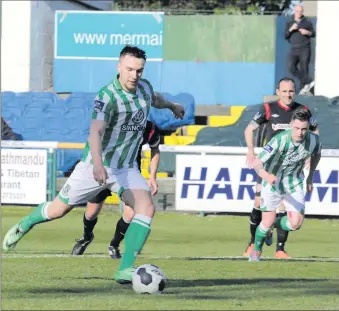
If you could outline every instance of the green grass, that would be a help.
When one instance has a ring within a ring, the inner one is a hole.
[[[74,238],[79,238],[82,233],[82,218],[83,208],[73,211],[63,219],[37,226],[18,244],[16,252],[2,256],[2,310],[189,310],[279,310],[297,310],[324,309],[339,310],[339,267],[338,250],[339,220],[318,220],[306,219],[301,230],[291,233],[288,245],[288,251],[293,257],[306,259],[284,261],[269,259],[274,254],[274,246],[264,248],[264,260],[258,263],[252,263],[240,258],[224,257],[241,255],[248,240],[248,217],[222,216],[210,216],[203,218],[196,215],[189,215],[170,213],[157,213],[152,226],[152,232],[146,246],[136,264],[151,263],[160,266],[169,279],[164,295],[156,296],[135,295],[130,285],[124,286],[116,284],[112,278],[118,263],[106,256],[106,249],[115,228],[116,221],[120,215],[109,210],[104,210],[95,229],[95,239],[89,247],[85,256],[56,258],[56,254],[69,254],[74,244]],[[26,208],[2,208],[2,234],[30,211]],[[201,257],[211,257],[208,261]]]

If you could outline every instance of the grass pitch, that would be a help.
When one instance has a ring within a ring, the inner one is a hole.
[[[152,232],[142,253],[138,258],[137,264],[152,263],[159,266],[166,274],[169,280],[164,295],[150,296],[138,295],[134,293],[130,285],[118,285],[113,279],[113,274],[119,263],[107,255],[107,247],[120,214],[110,210],[104,210],[95,229],[95,238],[84,256],[75,257],[69,256],[75,239],[81,237],[83,209],[76,209],[62,219],[36,226],[18,245],[14,252],[2,255],[2,264],[1,301],[3,310],[217,310],[321,310],[339,310],[339,257],[338,253],[339,221],[306,219],[301,230],[290,234],[287,249],[293,260],[273,260],[274,246],[265,247],[262,262],[252,263],[241,257],[249,237],[248,217],[234,216],[210,216],[203,218],[197,215],[178,214],[161,212],[157,213],[152,224]],[[2,212],[2,234],[29,212],[29,208],[11,207],[3,207]]]

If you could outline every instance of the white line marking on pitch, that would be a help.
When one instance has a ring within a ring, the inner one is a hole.
[[[88,254],[80,256],[74,256],[70,254],[64,254],[53,253],[49,254],[1,254],[2,259],[24,259],[55,258],[109,258],[109,256],[105,254]],[[240,256],[219,256],[221,257],[213,256],[204,256],[200,257],[188,256],[150,256],[140,255],[140,258],[156,259],[161,260],[169,260],[173,259],[180,260],[233,260],[247,260],[247,258]],[[335,258],[325,257],[321,258],[317,257],[318,258],[307,257],[309,258],[300,258],[284,259],[282,260],[287,262],[294,261],[298,261],[321,262],[339,262],[339,258]],[[271,257],[262,257],[262,261],[269,260],[273,260],[280,261],[283,259],[278,259]]]

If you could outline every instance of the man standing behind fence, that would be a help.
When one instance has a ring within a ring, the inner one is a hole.
[[[308,69],[310,61],[311,55],[311,38],[315,38],[315,31],[311,21],[303,15],[303,5],[296,5],[294,11],[294,15],[290,21],[286,24],[285,33],[285,37],[289,42],[291,46],[290,53],[288,59],[288,66],[289,70],[294,76],[300,80],[300,94],[302,95],[306,93],[311,90],[314,85],[314,81],[309,77],[309,71]]]

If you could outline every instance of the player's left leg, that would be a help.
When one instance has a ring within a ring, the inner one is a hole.
[[[122,217],[119,219],[116,225],[116,229],[113,237],[108,248],[108,252],[111,258],[113,259],[117,259],[121,258],[120,249],[120,244],[124,238],[128,228],[135,214],[133,209],[129,206],[123,203],[124,204]]]
[[[289,194],[285,194],[283,197],[283,201],[287,212],[287,216],[282,217],[279,221],[276,222],[276,226],[281,228],[287,231],[294,231],[300,229],[304,220],[305,202],[305,197],[303,189],[299,189],[293,193]]]
[[[155,212],[155,207],[152,200],[149,188],[145,180],[137,169],[133,168],[134,169],[120,170],[116,176],[116,185],[119,185],[119,189],[117,192],[121,197],[125,204],[133,208],[135,212],[133,219],[125,235],[125,243],[124,252],[119,267],[113,276],[118,283],[129,283],[131,282],[134,269],[134,263],[138,254],[140,253],[149,235],[152,219]]]

